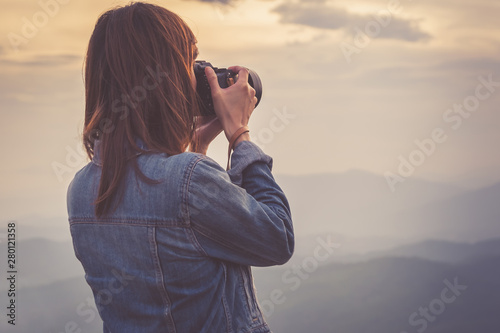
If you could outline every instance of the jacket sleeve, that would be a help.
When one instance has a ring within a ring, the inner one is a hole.
[[[254,266],[267,266],[283,264],[290,259],[294,248],[294,235],[289,205],[284,193],[275,181],[271,173],[272,159],[253,143],[244,141],[237,145],[232,157],[232,168],[228,173],[209,157],[201,157],[191,169],[188,184],[188,212],[191,226],[197,241],[207,256],[240,264]]]

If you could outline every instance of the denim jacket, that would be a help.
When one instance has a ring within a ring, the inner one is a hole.
[[[104,323],[103,332],[124,333],[249,333],[271,332],[263,317],[257,301],[250,266],[264,266],[279,265],[287,262],[293,253],[294,237],[290,209],[284,193],[276,183],[271,173],[272,159],[252,142],[244,141],[237,145],[232,156],[232,167],[228,173],[207,156],[188,152],[171,156],[163,154],[137,154],[137,163],[144,175],[160,182],[152,184],[142,181],[131,166],[127,166],[127,172],[120,192],[123,196],[116,209],[104,218],[96,218],[94,211],[101,171],[99,146],[96,142],[94,159],[76,174],[69,187],[67,200],[70,228],[75,254],[85,270],[85,278],[92,290],[98,311]]]

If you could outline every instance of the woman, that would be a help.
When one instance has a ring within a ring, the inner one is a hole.
[[[251,142],[246,126],[256,103],[255,92],[248,84],[248,71],[241,67],[231,67],[241,78],[229,88],[221,89],[211,67],[205,72],[211,86],[217,118],[197,124],[199,110],[193,67],[197,52],[195,37],[186,24],[175,14],[161,7],[143,3],[134,4],[108,11],[99,18],[89,44],[85,69],[86,104],[83,140],[91,162],[77,173],[68,190],[68,212],[75,253],[83,266],[106,332],[176,332],[180,333],[221,332],[270,332],[256,300],[250,266],[267,266],[283,264],[292,256],[294,237],[289,206],[285,196],[271,175],[272,159]],[[233,149],[231,169],[227,172],[205,154],[208,145],[223,130]]]

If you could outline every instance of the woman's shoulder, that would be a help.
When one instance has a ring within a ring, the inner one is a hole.
[[[208,174],[212,175],[221,172],[225,172],[225,171],[220,164],[210,157],[203,154],[190,152],[186,152],[172,157],[175,157],[184,163],[185,163],[186,171],[192,174]]]
[[[207,162],[211,162],[212,160],[211,158],[205,155],[199,153],[189,152],[186,152],[178,154],[173,155],[161,154],[152,154],[151,158],[161,163],[170,164],[174,165],[177,167],[184,167],[193,166],[201,162],[203,163]]]
[[[138,159],[138,163],[143,172],[148,173],[164,173],[165,176],[175,174],[179,176],[183,174],[188,177],[193,174],[208,173],[217,173],[217,171],[224,171],[224,169],[213,159],[203,154],[190,152],[186,152],[174,155],[158,154],[148,154],[143,156]]]

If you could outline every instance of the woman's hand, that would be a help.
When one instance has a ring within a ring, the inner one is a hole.
[[[215,111],[225,133],[227,139],[230,140],[233,134],[240,128],[247,125],[250,117],[254,109],[257,102],[255,95],[255,90],[249,85],[248,80],[249,73],[246,68],[238,66],[233,66],[228,68],[234,72],[238,72],[238,78],[237,82],[229,87],[223,89],[219,86],[216,75],[211,67],[205,67],[205,73],[211,88],[213,102]],[[235,145],[241,141],[250,139],[248,133],[244,133],[237,141]]]
[[[200,153],[206,155],[207,150],[210,143],[222,132],[223,128],[221,123],[216,116],[201,116],[196,119],[197,125],[193,142],[190,148],[190,151]]]

